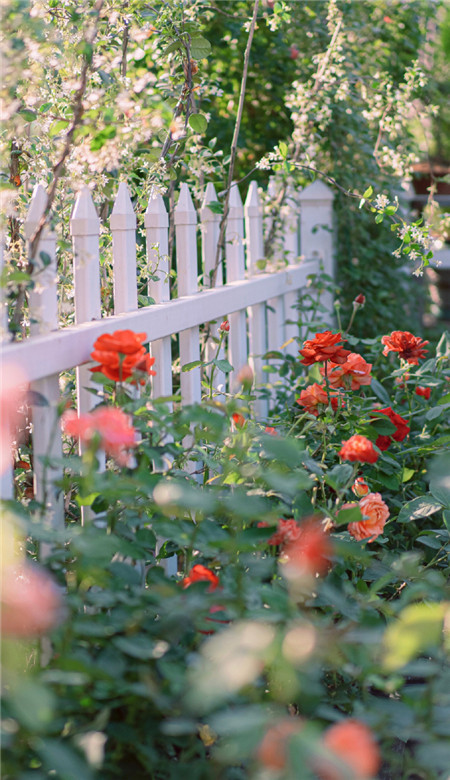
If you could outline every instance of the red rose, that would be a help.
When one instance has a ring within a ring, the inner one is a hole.
[[[340,333],[334,334],[330,331],[326,331],[321,333],[316,333],[314,339],[305,341],[303,349],[299,351],[303,358],[300,362],[306,366],[312,365],[317,362],[331,361],[336,364],[340,364],[345,363],[350,352],[349,350],[345,350],[339,342],[343,340]]]
[[[428,350],[424,350],[424,346],[430,342],[424,341],[419,337],[416,337],[408,331],[394,331],[388,336],[383,336],[381,341],[384,346],[383,355],[387,355],[391,351],[397,352],[401,358],[413,365],[418,365],[419,359],[423,358]]]
[[[387,450],[393,440],[398,442],[403,441],[408,434],[410,429],[406,421],[399,415],[393,411],[391,407],[386,407],[388,408],[377,410],[377,413],[386,415],[396,427],[395,433],[388,435],[380,435],[376,440],[376,446],[383,451]]]
[[[378,458],[378,454],[374,449],[372,442],[362,435],[355,434],[348,440],[342,442],[342,447],[339,453],[341,459],[355,462],[355,461],[363,463],[375,463]]]

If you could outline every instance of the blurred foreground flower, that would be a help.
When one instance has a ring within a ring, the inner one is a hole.
[[[0,474],[4,473],[12,463],[12,457],[11,450],[16,428],[19,418],[19,408],[24,388],[22,387],[27,381],[24,373],[19,366],[6,364],[1,366],[0,401]]]
[[[119,465],[127,465],[130,455],[125,451],[136,444],[136,432],[131,424],[129,416],[119,409],[112,407],[99,407],[91,412],[78,416],[76,412],[72,410],[65,412],[62,418],[63,430],[69,435],[80,441],[84,444],[89,445],[98,437],[98,446],[115,459]]]
[[[429,387],[417,386],[415,390],[415,394],[424,397],[428,401],[431,395],[431,388]]]
[[[299,719],[291,717],[283,719],[267,730],[256,751],[256,757],[260,764],[269,769],[278,771],[284,769],[288,760],[287,744],[290,736],[300,732],[303,727],[303,722]]]
[[[219,586],[219,578],[214,572],[205,566],[197,563],[190,571],[188,576],[183,579],[182,582],[183,588],[187,588],[194,583],[202,581],[206,581],[210,582],[210,587],[208,588],[208,592],[213,592]]]
[[[323,755],[315,760],[315,771],[322,780],[368,780],[376,775],[381,763],[379,748],[370,729],[363,723],[354,719],[349,719],[331,726],[325,733],[323,737],[323,745],[331,754],[329,759]],[[332,756],[336,757],[337,761],[333,762]]]
[[[1,635],[16,638],[31,638],[40,636],[46,633],[61,621],[62,614],[62,598],[58,588],[46,570],[35,564],[24,562],[16,567],[11,566],[5,569],[2,574],[1,599]]]
[[[306,577],[313,577],[326,574],[329,568],[333,552],[333,545],[328,534],[324,530],[320,520],[310,519],[302,523],[299,527],[299,531],[295,538],[291,538],[284,546],[280,558],[283,574],[287,579],[296,580]]]

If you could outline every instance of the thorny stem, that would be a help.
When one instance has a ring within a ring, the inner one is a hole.
[[[216,279],[225,237],[225,233],[228,215],[230,194],[233,178],[235,161],[237,150],[238,140],[244,105],[246,85],[251,49],[260,0],[254,0],[253,16],[250,27],[244,57],[244,61],[238,107],[231,148],[227,185],[223,207],[223,215],[220,223],[219,238],[217,245],[214,267],[211,277],[210,287],[215,287]]]

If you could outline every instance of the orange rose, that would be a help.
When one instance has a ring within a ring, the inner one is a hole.
[[[362,435],[355,434],[348,440],[342,442],[342,447],[339,453],[342,460],[357,461],[363,463],[375,463],[378,458],[378,454],[375,450],[371,441]]]
[[[300,392],[300,397],[295,401],[300,405],[304,407],[306,411],[315,416],[318,416],[319,412],[318,406],[326,407],[328,404],[328,398],[325,387],[326,386],[315,383],[308,386]],[[338,400],[335,394],[330,397],[332,410],[336,410],[338,405]]]
[[[213,592],[219,586],[219,579],[215,573],[204,565],[197,564],[192,567],[189,573],[190,574],[181,581],[184,589],[196,582],[205,581],[210,581],[210,586],[207,592]]]
[[[353,493],[359,498],[366,496],[369,492],[369,487],[365,481],[362,477],[358,477],[355,481],[351,488]]]
[[[303,358],[300,362],[306,366],[312,365],[317,362],[331,361],[337,364],[345,363],[350,351],[343,348],[340,343],[342,338],[340,333],[334,334],[330,331],[326,331],[321,333],[316,333],[315,338],[304,342],[304,347],[299,351]]]
[[[323,746],[345,765],[341,770],[325,757],[321,756],[316,762],[315,771],[322,780],[347,780],[350,776],[356,780],[367,780],[376,774],[381,763],[379,748],[370,729],[363,723],[354,719],[349,719],[331,726],[325,733],[323,739]]]
[[[119,330],[111,334],[103,334],[94,342],[94,349],[101,351],[116,352],[125,355],[135,354],[143,349],[142,344],[146,341],[147,337],[145,333],[136,333],[130,330]]]
[[[359,541],[367,538],[370,542],[383,533],[385,524],[390,514],[387,506],[379,493],[370,493],[359,501],[359,506],[364,519],[360,521],[348,524],[348,530],[353,537]]]
[[[340,387],[353,390],[359,390],[361,386],[370,385],[372,378],[370,374],[372,365],[367,363],[362,356],[357,353],[350,353],[345,363],[339,366],[332,366],[328,374],[328,379],[331,387],[335,389]],[[325,370],[323,366],[319,369],[324,376]]]
[[[232,420],[235,426],[235,427],[242,428],[245,426],[246,420],[242,414],[236,412],[232,414]]]
[[[155,361],[146,351],[142,343],[147,339],[146,333],[137,334],[130,330],[120,330],[110,334],[104,334],[95,341],[91,357],[100,364],[90,369],[93,373],[101,373],[116,382],[122,382],[134,375],[137,370],[148,375],[155,375],[156,371],[150,370]],[[145,380],[141,379],[139,384],[144,384]]]
[[[422,348],[430,342],[424,341],[419,337],[416,337],[408,331],[394,331],[388,336],[383,336],[381,342],[384,346],[383,355],[387,355],[391,351],[397,352],[401,358],[413,365],[418,365],[419,359],[424,358],[425,353],[429,351]]]

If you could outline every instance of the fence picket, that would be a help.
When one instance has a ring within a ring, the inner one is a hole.
[[[146,233],[148,266],[149,272],[148,294],[158,304],[169,301],[170,297],[168,245],[168,232],[169,220],[163,199],[160,193],[153,191],[150,195],[144,219]],[[155,360],[156,375],[152,381],[152,393],[154,398],[163,397],[168,397],[172,395],[172,367],[171,336],[166,337],[151,342],[151,352]]]
[[[198,276],[196,235],[197,215],[187,184],[182,183],[179,197],[174,214],[175,220],[178,290],[179,297],[190,296],[198,292],[197,274]],[[199,327],[193,327],[180,332],[180,366],[200,360],[200,348]],[[183,403],[187,405],[200,402],[201,398],[201,379],[200,366],[186,372],[181,371],[180,383]]]
[[[113,260],[113,275],[114,313],[119,314],[137,309],[138,305],[137,296],[136,261],[136,230],[137,222],[132,203],[126,183],[121,181],[110,219],[110,224],[112,236]]]
[[[264,258],[263,224],[263,213],[256,182],[251,181],[244,207],[247,257],[247,268],[250,277],[258,275],[262,269],[258,268],[257,262]],[[255,375],[255,386],[261,386],[267,378],[263,371],[264,362],[262,357],[267,351],[266,320],[265,304],[257,304],[248,308],[250,357],[249,361]],[[260,396],[254,403],[255,414],[262,419],[266,418],[268,414],[268,403],[266,398]]]
[[[63,495],[55,486],[54,482],[62,477],[62,470],[44,463],[44,459],[49,458],[62,459],[62,444],[57,407],[60,399],[59,376],[55,374],[33,382],[31,388],[37,399],[42,396],[45,402],[32,405],[34,486],[37,501],[45,506],[46,520],[53,528],[64,526],[64,516]],[[57,295],[56,236],[47,225],[42,230],[33,262],[33,276],[34,286],[29,295],[30,336],[47,334],[59,327]],[[47,204],[47,194],[42,185],[38,184],[34,189],[29,210],[24,225],[26,237],[29,243],[36,233]]]
[[[282,347],[286,340],[285,335],[285,319],[284,302],[283,297],[279,296],[267,300],[267,342],[268,351],[280,352]],[[283,264],[283,258],[280,256],[283,251],[283,242],[280,233],[279,226],[277,225],[272,241],[271,254],[271,263],[273,267],[278,268]],[[275,386],[280,380],[278,371],[273,368],[268,375],[272,388],[270,405],[272,405],[276,397],[276,391]],[[278,193],[278,185],[276,175],[269,178],[268,193],[271,199],[275,199]],[[266,225],[267,235],[271,231],[274,217],[270,216],[266,220]]]
[[[233,184],[230,193],[228,216],[225,235],[226,249],[226,278],[227,284],[239,281],[245,278],[244,231],[244,212],[242,202],[237,184]],[[229,376],[229,388],[233,390],[236,374],[247,363],[248,357],[246,319],[246,310],[241,310],[230,314],[229,319],[230,324],[229,339],[229,360],[234,369]]]
[[[203,280],[203,286],[208,289],[212,286],[220,288],[223,284],[223,264],[221,258],[218,266],[215,279],[212,285],[217,247],[219,236],[220,215],[210,210],[208,203],[217,202],[217,196],[213,183],[208,183],[200,212],[201,220],[202,254]],[[215,357],[217,350],[217,344],[210,336],[207,340],[205,351],[205,358],[208,363]],[[220,390],[226,387],[226,375],[221,371],[217,369],[214,375],[214,386]],[[215,324],[209,323],[208,326],[213,334],[217,334],[220,321]],[[218,358],[223,359],[226,355],[222,346]],[[216,396],[217,400],[223,400],[223,394]],[[206,374],[210,376],[210,366]]]
[[[286,197],[286,214],[284,218],[284,249],[288,265],[293,265],[297,262],[299,253],[298,248],[298,220],[297,205],[295,197],[295,190],[289,186]],[[297,290],[288,293],[284,296],[285,324],[285,338],[288,343],[292,338],[294,340],[286,346],[285,350],[286,354],[296,357],[298,354],[298,348],[297,339],[299,335],[299,328],[297,322],[299,317],[298,304],[299,296]]]
[[[11,459],[8,465],[3,464],[3,468],[0,477],[0,499],[5,500],[9,500],[13,498],[13,469]],[[7,343],[10,339],[8,328],[8,324],[7,303],[4,296],[4,287],[0,291],[1,298],[0,303],[0,342]],[[0,274],[2,273],[4,264],[4,234],[0,232]],[[8,373],[8,366],[2,363],[0,367],[0,376],[2,389],[7,385],[3,375]]]
[[[305,188],[299,195],[298,199],[300,204],[300,250],[306,259],[316,258],[320,260],[323,265],[325,273],[334,279],[333,235],[332,231],[333,225],[333,203],[334,195],[331,189],[320,180],[317,180]],[[333,319],[333,295],[327,291],[321,296],[321,301]]]

